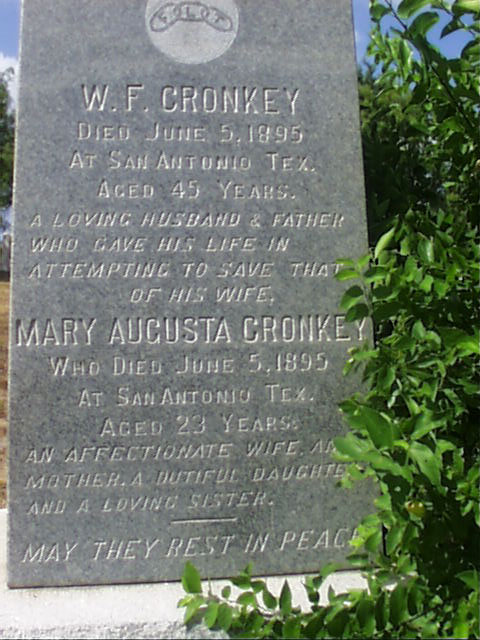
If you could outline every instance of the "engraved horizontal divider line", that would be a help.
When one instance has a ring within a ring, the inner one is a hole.
[[[238,521],[238,517],[225,517],[223,518],[203,518],[181,519],[171,520],[169,524],[193,524],[224,523],[228,522],[235,523]]]

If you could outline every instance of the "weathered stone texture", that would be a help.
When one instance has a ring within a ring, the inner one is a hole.
[[[336,258],[365,253],[366,235],[350,0],[214,0],[204,3],[155,0],[32,0],[24,1],[16,174],[10,400],[9,583],[12,587],[142,582],[178,579],[187,559],[211,577],[228,576],[252,559],[259,574],[314,571],[322,561],[342,558],[367,498],[335,487],[344,469],[332,459],[332,440],[342,429],[337,405],[357,384],[341,377],[347,351],[369,334],[366,322],[347,324],[338,304],[344,285],[335,281]]]

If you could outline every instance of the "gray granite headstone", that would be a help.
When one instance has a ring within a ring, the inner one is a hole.
[[[344,286],[334,280],[337,257],[362,255],[367,248],[350,0],[24,0],[23,7],[16,183],[11,334],[9,525],[9,584],[13,587],[178,580],[187,559],[210,577],[229,576],[253,559],[257,573],[276,574],[314,571],[323,562],[344,557],[358,517],[366,508],[367,496],[335,487],[344,470],[332,457],[332,439],[343,430],[337,406],[354,388],[341,374],[348,350],[369,334],[366,323],[347,324],[338,304]]]

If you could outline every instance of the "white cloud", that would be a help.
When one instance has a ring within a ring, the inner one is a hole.
[[[7,56],[0,51],[0,73],[6,70],[6,69],[13,68],[15,74],[9,84],[9,89],[10,95],[12,99],[12,105],[14,109],[17,103],[18,93],[18,59],[10,56]]]

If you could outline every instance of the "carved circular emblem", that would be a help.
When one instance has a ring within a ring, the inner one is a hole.
[[[184,0],[148,0],[146,12],[146,27],[153,44],[161,51],[175,61],[190,64],[196,64],[208,62],[217,58],[227,51],[234,41],[238,31],[239,15],[237,6],[233,0],[196,0],[192,1]]]

